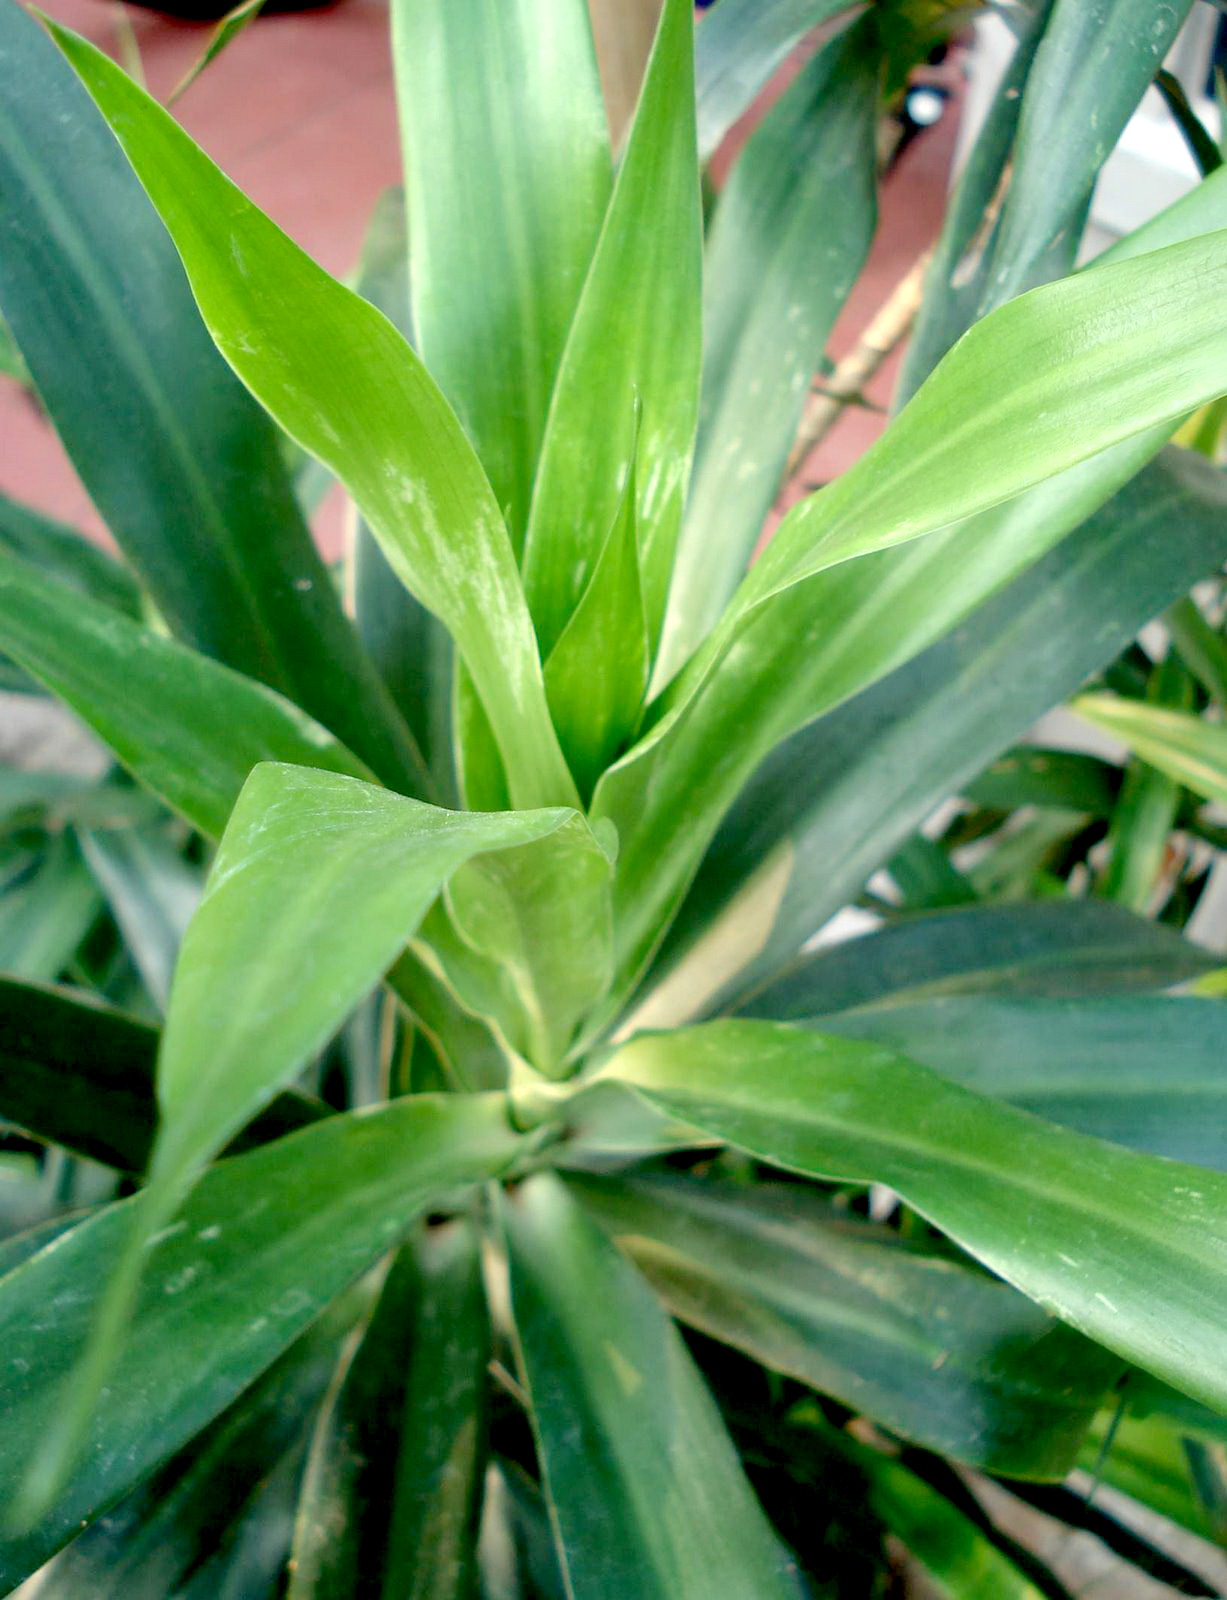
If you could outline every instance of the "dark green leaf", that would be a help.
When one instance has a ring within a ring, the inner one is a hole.
[[[768,1162],[815,1176],[852,1182],[880,1181],[999,1275],[1091,1338],[1210,1406],[1227,1409],[1226,1338],[1221,1315],[1222,1282],[1227,1278],[1227,1175],[1139,1154],[1060,1128],[960,1087],[882,1047],[764,1022],[722,1022],[669,1035],[642,1035],[615,1055],[603,1075],[631,1085],[674,1114]]]
[[[1085,997],[1089,995],[1163,989],[1197,977],[1221,964],[1219,958],[1166,928],[1101,901],[1052,900],[1029,904],[965,907],[907,919],[868,935],[808,955],[739,1007],[746,1014],[784,1020],[811,1017],[868,1006],[903,1005],[953,994],[995,993],[1005,996]]]
[[[136,618],[141,613],[141,597],[138,583],[122,565],[78,533],[0,495],[0,551],[25,560],[71,588]]]
[[[144,1170],[152,1144],[157,1116],[154,1094],[154,1069],[159,1036],[155,1029],[80,992],[0,978],[0,1118],[97,1162],[135,1172]],[[280,1136],[325,1115],[324,1105],[293,1089],[278,1096],[231,1146],[233,1150]]]
[[[498,1174],[520,1147],[498,1098],[416,1097],[363,1113],[337,1117],[212,1170],[195,1189],[176,1224],[159,1235],[147,1257],[141,1296],[130,1321],[128,1344],[90,1422],[90,1446],[61,1496],[35,1526],[0,1539],[0,1581],[13,1586],[212,1419],[276,1358],[340,1291],[395,1241],[427,1204],[443,1204],[451,1191]],[[31,1452],[82,1349],[119,1252],[126,1246],[146,1201],[139,1197],[96,1214],[0,1281],[0,1323],[9,1371],[0,1419],[0,1491],[10,1512],[23,1485]]]
[[[799,1594],[795,1576],[756,1502],[712,1401],[680,1338],[650,1289],[554,1177],[541,1174],[510,1195],[502,1208],[511,1260],[511,1292],[518,1346],[568,1591],[577,1600],[701,1600],[720,1593],[767,1600]]]
[[[0,645],[43,681],[97,732],[138,778],[207,835],[220,835],[249,770],[259,762],[277,759],[365,776],[365,767],[307,715],[273,691],[46,578],[30,566],[0,554]]]
[[[835,1213],[826,1201],[801,1186],[742,1186],[661,1177],[571,1182],[644,1273],[676,1317],[777,1371],[796,1377],[911,1440],[987,1470],[1015,1477],[1061,1478],[1069,1471],[1102,1397],[1119,1373],[1119,1362],[1052,1319],[1013,1290],[947,1254],[901,1240],[897,1233]]]
[[[490,7],[482,0],[399,0],[393,7],[394,52],[407,176],[413,317],[422,356],[471,437],[502,508],[516,553],[522,549],[536,464],[558,366],[605,212],[611,185],[609,142],[585,0],[530,0]]]
[[[1153,997],[1115,997],[1109,1000],[955,996],[911,1004],[889,1003],[848,1016],[823,1019],[824,1030],[883,1043],[980,1093],[998,1096],[1053,1122],[1158,1155],[1227,1172],[1227,1077],[1221,1068],[1227,1009],[1221,1000]]]
[[[484,1465],[484,1392],[489,1333],[477,1236],[468,1222],[458,1218],[420,1233],[397,1256],[369,1327],[346,1351],[316,1425],[298,1514],[287,1600],[351,1600],[360,1594],[399,1600],[459,1600],[470,1593]]]

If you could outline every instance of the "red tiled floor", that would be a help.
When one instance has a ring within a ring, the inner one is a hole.
[[[343,0],[327,10],[259,18],[187,92],[175,108],[185,127],[252,198],[330,271],[343,274],[353,266],[375,199],[401,176],[385,7],[381,0]],[[908,150],[885,187],[879,232],[870,260],[834,335],[832,353],[838,358],[933,236],[940,222],[957,119],[952,113]],[[8,380],[0,379],[0,491],[105,540],[105,532],[50,429],[29,398]],[[151,92],[164,98],[202,49],[212,28],[131,7],[128,12]],[[804,468],[807,481],[826,479],[845,467],[879,431],[882,419],[865,410],[850,410]],[[116,8],[105,0],[42,0],[50,14],[83,33],[114,55],[120,55]],[[336,553],[340,536],[338,500],[331,496],[316,527],[327,553]],[[874,400],[888,399],[894,362],[870,386]]]

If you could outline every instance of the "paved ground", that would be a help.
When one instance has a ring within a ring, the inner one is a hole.
[[[377,195],[399,180],[400,170],[385,7],[381,0],[343,0],[327,9],[296,15],[260,17],[186,93],[176,108],[183,124],[239,185],[326,268],[340,274],[351,268]],[[879,234],[869,265],[834,336],[832,352],[837,358],[937,231],[944,202],[957,117],[952,113],[910,148],[886,188]],[[105,531],[51,431],[28,398],[11,383],[0,378],[0,491],[106,540]],[[151,92],[164,97],[199,54],[211,29],[130,6],[127,13]],[[46,11],[119,57],[124,14],[112,0],[43,0]],[[807,466],[807,477],[829,478],[860,453],[881,424],[871,412],[849,412]],[[335,499],[324,507],[319,533],[329,555],[339,548],[339,508]],[[889,396],[890,368],[870,388],[875,400]]]

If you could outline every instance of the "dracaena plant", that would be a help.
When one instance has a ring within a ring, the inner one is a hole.
[[[1061,1594],[1059,1582],[998,1531],[958,1468],[1011,1480],[1015,1493],[1093,1521],[1097,1511],[1058,1484],[1078,1461],[1111,1478],[1124,1438],[1131,1489],[1204,1535],[1226,1394],[1227,1189],[1217,1001],[1179,993],[1215,963],[1192,943],[1101,899],[971,904],[807,954],[808,940],[878,867],[934,869],[918,825],[1227,556],[1227,487],[1210,461],[1164,443],[1227,386],[1227,189],[1217,175],[1087,269],[1071,270],[1092,181],[1189,7],[1065,0],[1016,8],[1017,56],[959,185],[933,260],[893,422],[856,467],[796,505],[752,564],[827,337],[873,236],[879,116],[952,6],[720,3],[695,33],[689,0],[665,0],[632,122],[612,153],[586,7],[580,0],[394,0],[392,30],[405,139],[409,287],[384,273],[386,314],[318,268],[104,55],[3,5],[0,15],[0,303],[41,397],[140,585],[52,557],[36,536],[0,554],[0,649],[85,718],[138,780],[217,848],[157,1026],[60,989],[5,983],[0,1114],[27,1133],[123,1174],[123,1197],[0,1244],[2,1577],[11,1586],[49,1560],[38,1594],[735,1597],[881,1593],[893,1532],[952,1596]],[[358,514],[348,611],[304,531],[278,429],[343,483]],[[796,38],[821,21],[837,24],[740,155],[703,236],[701,165]],[[342,1029],[362,1032],[346,1070],[315,1065]],[[1122,1532],[1121,1547],[1160,1576],[1188,1575]],[[1176,1487],[1163,1465],[1184,1439],[1198,1472]]]

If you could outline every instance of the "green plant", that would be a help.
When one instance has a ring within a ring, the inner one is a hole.
[[[918,825],[1227,556],[1227,486],[1209,460],[1164,444],[1186,416],[1226,389],[1227,189],[1219,173],[1088,270],[1070,272],[1090,184],[1188,7],[1072,0],[1020,9],[1018,56],[950,210],[902,383],[911,400],[852,471],[795,507],[749,571],[825,341],[872,236],[878,114],[952,8],[883,2],[837,31],[749,144],[703,239],[699,160],[793,40],[840,5],[718,6],[693,43],[689,0],[667,0],[615,179],[586,17],[578,0],[396,0],[393,31],[405,130],[414,349],[379,310],[314,267],[117,67],[68,32],[52,41],[4,0],[0,15],[0,303],[49,412],[163,626],[152,628],[24,555],[0,551],[0,648],[81,714],[137,778],[219,848],[179,957],[162,1032],[62,990],[7,984],[0,1111],[30,1134],[112,1166],[137,1193],[0,1244],[2,1576],[14,1584],[66,1545],[39,1593],[685,1596],[884,1592],[893,1531],[953,1596],[1060,1594],[1059,1582],[1006,1538],[944,1458],[1023,1485],[1061,1479],[1079,1459],[1112,1477],[1116,1431],[1131,1441],[1129,1488],[1205,1535],[1224,1425],[1227,1204],[1216,1000],[1167,993],[1214,968],[1209,953],[1116,905],[1073,898],[940,911],[816,953],[807,941],[882,863],[935,869]],[[276,427],[341,479],[359,511],[351,624],[301,522]],[[349,1071],[301,1077],[344,1027],[365,1029]],[[865,1214],[871,1184],[897,1196],[890,1226]],[[1169,1579],[1177,1569],[1136,1538],[1128,1554]],[[1163,1475],[1184,1439],[1197,1472]]]

